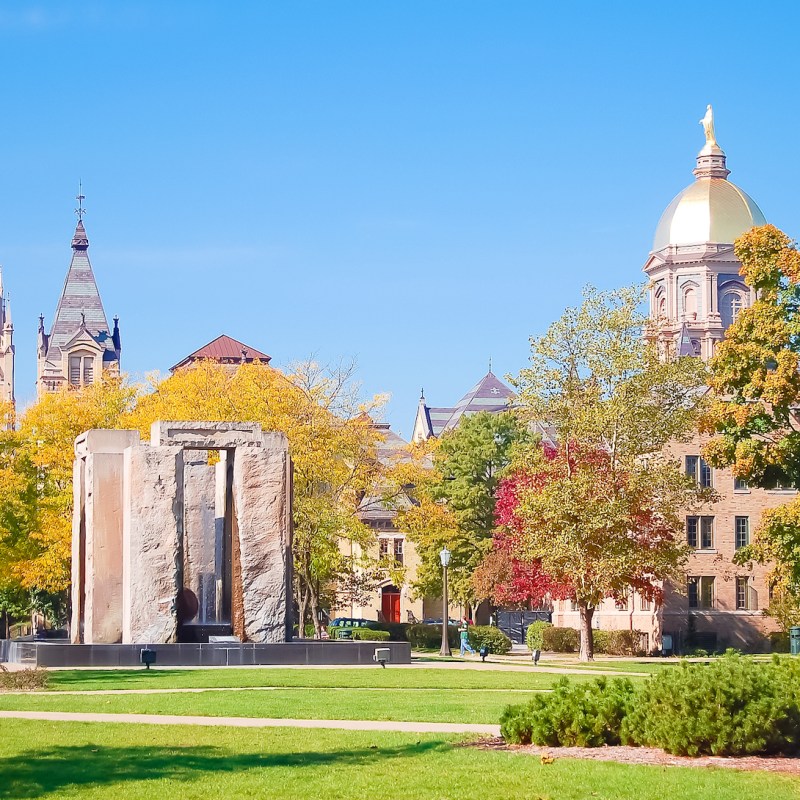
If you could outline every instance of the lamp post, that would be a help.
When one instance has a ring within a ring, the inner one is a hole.
[[[442,639],[440,651],[440,656],[452,657],[452,653],[449,645],[448,632],[449,619],[448,588],[447,570],[451,557],[451,553],[445,546],[440,552],[440,558],[443,569],[443,609],[442,632]]]

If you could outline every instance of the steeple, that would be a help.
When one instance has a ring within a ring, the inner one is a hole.
[[[111,333],[88,254],[89,241],[83,222],[83,193],[78,194],[78,220],[71,243],[72,257],[50,331],[45,333],[44,319],[40,316],[39,335],[38,383],[40,392],[56,390],[66,382],[78,386],[91,382],[105,370],[118,371],[120,353],[118,324]]]

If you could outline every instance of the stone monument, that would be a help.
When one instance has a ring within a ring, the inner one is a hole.
[[[243,642],[276,643],[290,639],[292,496],[292,466],[284,433],[264,433],[257,423],[161,421],[152,424],[150,443],[142,442],[136,430],[89,430],[75,441],[72,559],[72,642],[86,644],[204,642],[211,635],[230,635]]]

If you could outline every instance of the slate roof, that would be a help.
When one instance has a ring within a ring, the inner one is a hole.
[[[84,328],[95,342],[105,349],[103,357],[104,362],[117,360],[119,348],[110,330],[88,254],[89,241],[83,223],[79,219],[71,245],[73,254],[55,314],[52,328],[46,339],[47,345],[45,375],[61,375],[61,348],[65,346]]]
[[[510,400],[515,397],[514,392],[494,375],[490,370],[455,406],[450,417],[445,425],[444,430],[450,430],[457,426],[462,416],[469,415],[482,411],[486,411],[495,413],[508,409]]]
[[[250,363],[257,360],[269,363],[272,357],[262,352],[228,336],[223,334],[192,353],[171,368],[171,372],[198,360],[209,360],[221,363]]]

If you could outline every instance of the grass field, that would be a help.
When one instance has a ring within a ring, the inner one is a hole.
[[[744,797],[760,800],[797,800],[798,781],[784,776],[719,769],[639,767],[561,759],[545,766],[536,758],[503,751],[486,751],[458,746],[457,737],[404,734],[285,729],[238,730],[161,726],[29,722],[3,719],[0,741],[0,798],[25,798],[102,800],[195,800],[211,798],[269,798],[275,800],[294,798],[425,800],[502,798],[506,800],[580,800],[661,800],[667,793],[682,800],[740,800]]]
[[[334,669],[290,669],[274,668],[181,670],[168,668],[109,670],[63,670],[50,673],[49,688],[54,691],[79,691],[114,689],[194,688],[252,687],[385,688],[450,689],[454,688],[477,689],[548,689],[558,676],[547,672],[426,668],[412,669],[374,668],[365,669],[340,668]],[[592,679],[588,673],[586,678],[576,676],[577,680]]]

